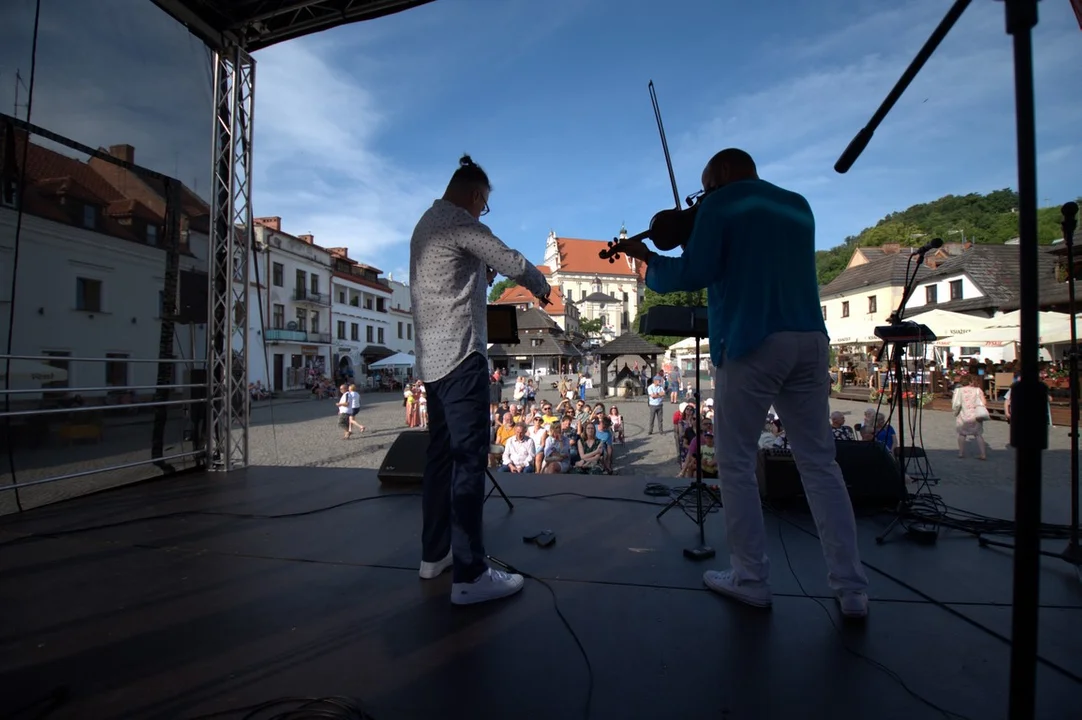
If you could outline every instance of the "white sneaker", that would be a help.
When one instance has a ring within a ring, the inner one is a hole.
[[[452,583],[452,589],[451,602],[456,605],[468,605],[503,598],[519,592],[524,587],[524,579],[522,575],[508,573],[495,569],[489,568],[473,582],[467,583]]]
[[[772,591],[767,583],[755,583],[737,582],[734,573],[731,569],[723,571],[708,571],[704,573],[703,578],[705,585],[711,590],[756,607],[769,608],[772,604]]]
[[[438,577],[453,565],[453,554],[450,550],[446,557],[437,562],[429,562],[421,561],[419,574],[422,579],[433,579]]]
[[[866,593],[862,591],[842,591],[835,595],[836,601],[843,616],[848,619],[862,619],[868,616],[868,598]]]

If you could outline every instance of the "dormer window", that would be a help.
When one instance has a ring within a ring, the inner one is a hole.
[[[83,215],[82,222],[84,227],[92,230],[97,228],[98,214],[98,208],[88,204],[83,206]]]

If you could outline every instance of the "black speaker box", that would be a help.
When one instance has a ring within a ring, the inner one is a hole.
[[[427,454],[430,437],[428,430],[409,430],[401,433],[389,449],[377,473],[380,484],[418,484],[422,482],[427,459]]]
[[[875,507],[893,507],[905,499],[907,492],[905,485],[899,474],[899,466],[893,455],[880,442],[836,441],[836,459],[840,467],[854,507],[870,508]],[[791,454],[768,450],[759,450],[757,473],[761,497],[776,504],[805,500],[804,490],[796,463]]]
[[[181,324],[207,324],[209,304],[209,297],[208,274],[203,272],[182,270],[179,274],[178,283],[179,287],[178,294],[177,321]],[[253,310],[258,313],[258,308]]]

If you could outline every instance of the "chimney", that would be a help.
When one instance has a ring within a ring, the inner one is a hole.
[[[310,234],[304,234],[296,236],[298,239],[308,244],[314,244],[314,236]]]
[[[281,217],[275,216],[254,218],[255,225],[262,226],[277,232],[281,232]]]
[[[132,145],[126,144],[112,145],[108,149],[109,154],[115,158],[130,164],[134,164],[134,159],[135,149]]]
[[[343,247],[338,247],[334,248],[328,248],[328,252],[334,257],[345,259],[348,259],[348,249]]]
[[[888,243],[881,246],[882,251],[886,254],[898,254],[901,249],[901,245],[898,243]]]

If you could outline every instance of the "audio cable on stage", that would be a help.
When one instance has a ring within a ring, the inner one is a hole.
[[[94,525],[47,532],[31,533],[0,542],[0,550],[8,546],[29,541],[64,537],[106,529],[174,518],[205,516],[239,519],[270,520],[294,518],[314,515],[362,503],[393,498],[420,497],[419,492],[396,492],[352,499],[326,506],[279,514],[242,513],[225,511],[182,511],[153,515]],[[587,718],[592,704],[594,677],[592,665],[585,647],[559,607],[557,594],[547,580],[513,567],[491,556],[492,563],[542,584],[552,596],[556,613],[582,655],[587,666],[588,682],[586,705]],[[865,567],[919,597],[923,600],[1010,646],[1010,639],[925,593],[897,577],[865,561]],[[664,503],[647,499],[598,496],[575,492],[555,492],[533,496],[511,495],[511,499],[541,501],[564,497],[573,497],[587,500],[636,504],[663,507]],[[965,717],[938,707],[909,688],[895,671],[845,646],[847,651],[866,661],[896,681],[906,692],[950,718]],[[1044,657],[1038,656],[1037,662],[1082,686],[1082,677]],[[691,590],[685,586],[663,586],[641,583],[605,583],[647,589]],[[1007,528],[1010,522],[971,514],[973,522],[986,523],[988,527]],[[767,507],[778,519],[817,539],[817,534]],[[415,571],[415,568],[357,563],[357,567],[392,569]],[[288,714],[275,717],[279,720],[287,718],[325,717],[354,717],[346,716]],[[820,601],[815,596],[809,595],[797,579],[802,594],[792,596]],[[998,607],[996,602],[967,603],[981,607]],[[217,714],[191,720],[207,720],[225,715]],[[791,561],[783,541],[786,560],[792,570]],[[297,558],[265,558],[301,562]],[[140,546],[147,549],[157,549],[144,543]],[[264,557],[233,553],[241,557]],[[25,520],[18,518],[11,524],[16,525]],[[247,709],[227,711],[234,714]],[[664,485],[657,484],[654,493]],[[587,584],[594,581],[580,580]]]

